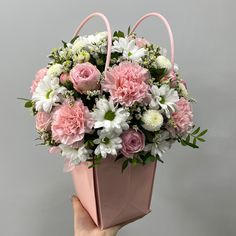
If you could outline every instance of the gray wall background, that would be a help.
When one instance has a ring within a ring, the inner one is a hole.
[[[204,128],[209,128],[208,141],[197,151],[175,145],[165,156],[165,164],[158,166],[152,203],[152,213],[144,218],[122,229],[119,235],[140,236],[144,235],[187,236],[236,236],[236,173],[235,140],[236,126],[235,69],[236,39],[235,14],[236,2],[232,0],[175,0],[141,1],[137,0],[117,1],[70,0],[66,1],[46,0],[0,0],[0,46],[1,86],[0,99],[1,103],[0,118],[0,235],[7,236],[47,236],[51,235],[64,236],[73,234],[72,213],[70,197],[74,192],[70,175],[62,173],[62,159],[49,155],[46,149],[34,146],[36,134],[33,119],[16,98],[29,96],[29,89],[36,70],[46,65],[48,54],[51,48],[59,45],[61,39],[69,40],[80,21],[88,14],[94,11],[101,11],[108,16],[114,29],[126,30],[129,24],[133,24],[142,15],[150,11],[158,11],[168,18],[173,28],[176,46],[176,62],[180,65],[184,78],[188,83],[191,93],[199,102],[194,107],[195,121]],[[168,48],[167,34],[161,22],[153,18],[146,21],[138,32],[150,40]],[[104,29],[102,21],[98,19],[92,21],[83,32],[90,33]]]

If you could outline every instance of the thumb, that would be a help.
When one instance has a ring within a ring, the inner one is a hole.
[[[77,196],[73,196],[72,198],[72,202],[74,213],[74,231],[76,232],[80,231],[84,229],[93,228],[94,226],[94,224],[91,218],[86,210],[85,210]]]

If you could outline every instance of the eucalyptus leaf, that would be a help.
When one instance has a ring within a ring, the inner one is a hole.
[[[196,138],[201,142],[205,142],[206,140],[202,138],[198,138],[200,137]]]
[[[204,135],[208,132],[208,129],[207,129],[203,131],[197,136],[200,137]]]
[[[29,100],[25,103],[24,107],[25,105],[25,108],[29,108],[33,107],[33,102],[30,100]]]
[[[123,162],[122,167],[122,172],[128,167],[129,159],[127,159]]]
[[[200,127],[199,127],[194,131],[192,132],[192,136],[193,135],[197,134],[200,130]]]

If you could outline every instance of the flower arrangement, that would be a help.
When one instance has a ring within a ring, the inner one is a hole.
[[[104,159],[113,156],[123,161],[122,169],[124,170],[128,165],[146,164],[158,160],[163,163],[162,156],[176,141],[185,146],[198,148],[197,142],[204,142],[203,136],[207,131],[196,128],[193,122],[193,113],[191,103],[194,102],[187,89],[186,82],[182,79],[177,64],[173,65],[167,57],[165,49],[148,41],[144,38],[140,38],[129,29],[127,35],[120,31],[113,33],[109,68],[105,68],[108,46],[108,32],[102,32],[86,36],[76,36],[68,43],[63,41],[63,46],[59,48],[53,48],[49,56],[50,60],[47,66],[37,72],[30,90],[32,97],[25,102],[25,107],[31,109],[36,120],[36,128],[43,145],[49,146],[52,153],[60,153],[65,159],[67,172],[82,162],[91,161],[90,167],[94,167]]]

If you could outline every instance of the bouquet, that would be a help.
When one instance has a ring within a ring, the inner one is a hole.
[[[163,154],[177,141],[180,145],[198,148],[198,142],[206,142],[203,137],[207,130],[202,130],[194,124],[192,106],[194,100],[188,91],[186,82],[182,77],[178,66],[174,62],[174,44],[172,32],[166,19],[158,13],[150,13],[141,18],[131,30],[126,34],[121,31],[115,31],[112,35],[109,23],[103,14],[95,13],[85,19],[76,31],[75,36],[68,42],[62,41],[62,47],[54,48],[49,55],[50,60],[47,66],[37,72],[30,90],[32,98],[26,99],[25,107],[31,109],[36,121],[36,128],[42,145],[49,146],[50,153],[60,153],[65,160],[65,171],[72,171],[82,163],[89,163],[88,167],[93,168],[107,160],[106,169],[100,172],[105,174],[113,165],[110,160],[119,161],[122,172],[129,166],[141,166],[129,168],[139,168],[135,175],[140,177],[142,172],[147,175],[155,172],[145,169],[145,165],[158,161],[163,162]],[[168,60],[166,49],[142,37],[138,37],[134,31],[147,16],[157,16],[164,22],[169,33],[171,45],[171,58]],[[79,35],[79,31],[87,21],[95,15],[101,16],[106,23],[107,31],[85,36]],[[93,217],[94,221],[103,221],[97,219],[96,199],[89,205],[86,194],[80,196],[82,202]],[[103,225],[102,227],[107,227],[123,221],[142,216],[141,212],[133,214],[128,213],[126,218],[121,214],[121,218]],[[153,176],[149,176],[148,194],[145,198],[150,199]],[[85,181],[86,176],[82,176],[86,171],[82,166],[79,173],[78,181]],[[146,201],[144,214],[148,214],[150,202]],[[146,177],[135,178],[138,186]],[[102,180],[109,179],[114,173],[113,168],[111,173]],[[92,196],[99,191],[92,189]],[[134,201],[135,196],[127,198]],[[111,203],[111,207],[115,207],[116,203]],[[95,188],[99,185],[95,180]],[[102,207],[99,206],[101,216]],[[147,192],[142,190],[140,194]],[[110,198],[105,201],[108,204]],[[106,218],[110,217],[108,212]],[[144,188],[145,183],[140,187]],[[106,198],[107,194],[102,197]],[[78,188],[82,186],[82,182]],[[87,187],[91,185],[87,183]]]
[[[203,136],[207,130],[201,131],[199,127],[194,129],[192,105],[193,100],[188,92],[186,82],[182,79],[178,66],[167,58],[165,49],[143,38],[137,37],[135,33],[129,31],[127,35],[120,31],[113,32],[112,45],[108,45],[108,32],[100,32],[93,35],[83,36],[75,36],[69,43],[62,41],[64,46],[52,49],[49,56],[50,60],[47,66],[37,72],[30,90],[32,97],[26,100],[25,107],[32,109],[36,122],[36,128],[43,145],[50,146],[50,152],[59,152],[65,159],[68,171],[82,162],[91,161],[93,167],[98,164],[105,158],[112,156],[123,160],[123,170],[130,164],[145,164],[157,160],[162,161],[162,156],[176,141],[183,145],[198,148],[197,141],[204,142]],[[107,54],[108,46],[111,46],[110,52],[109,59]]]

